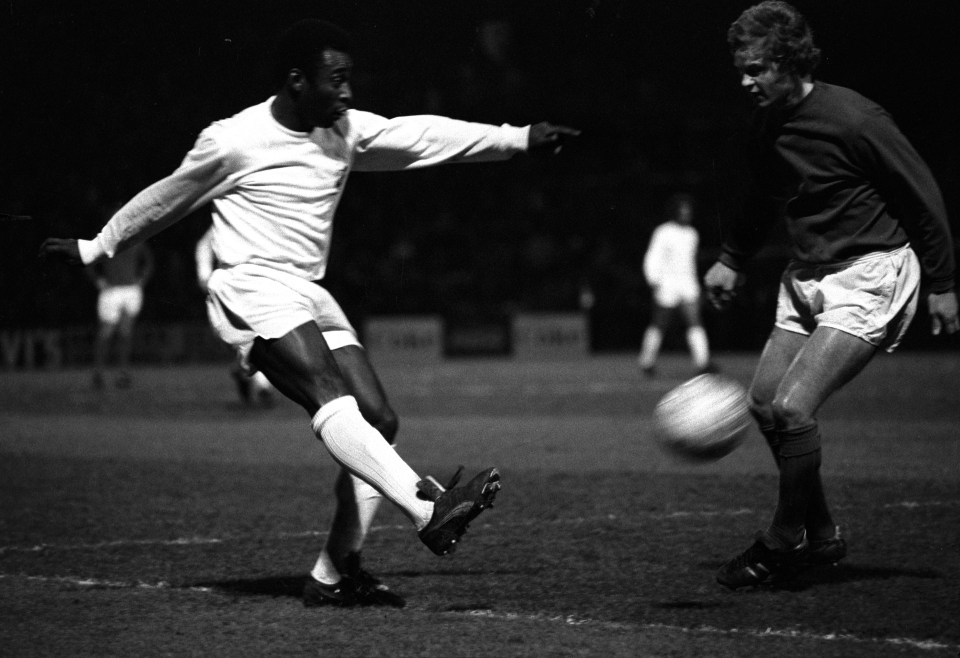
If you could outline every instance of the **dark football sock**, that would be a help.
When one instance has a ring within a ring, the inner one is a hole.
[[[804,523],[810,539],[826,539],[834,536],[836,527],[825,497],[822,480],[819,469],[817,469],[811,488],[806,517]],[[767,442],[779,470],[781,459],[779,455],[779,439],[775,430],[761,425],[760,430]]]
[[[834,536],[836,527],[825,497],[821,475],[818,468],[811,488],[805,523],[809,539],[814,540],[828,539]]]
[[[779,438],[773,426],[766,426],[760,423],[759,429],[766,441],[779,470],[780,463],[779,448]]]
[[[818,449],[804,455],[785,457],[781,455],[780,466],[779,500],[770,532],[787,546],[794,546],[802,540],[808,511],[819,479],[819,470],[822,451]]]

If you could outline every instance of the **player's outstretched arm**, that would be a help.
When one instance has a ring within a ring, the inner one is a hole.
[[[528,151],[533,154],[544,153],[556,155],[560,152],[566,140],[580,135],[582,131],[565,126],[554,125],[547,122],[542,122],[531,125],[528,140]]]
[[[62,262],[73,265],[83,265],[76,239],[48,238],[41,244],[38,256],[43,260]]]
[[[958,304],[956,295],[953,291],[942,293],[932,293],[928,295],[928,305],[932,326],[932,335],[939,335],[943,330],[948,334],[952,334],[960,330],[960,319],[958,319]]]

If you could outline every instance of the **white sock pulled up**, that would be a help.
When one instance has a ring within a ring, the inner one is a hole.
[[[369,484],[401,509],[420,531],[428,522],[433,512],[433,502],[418,499],[416,486],[420,478],[386,441],[378,431],[363,418],[354,396],[344,396],[330,401],[318,410],[312,421],[312,427],[315,434],[323,443],[334,459],[359,478]]]

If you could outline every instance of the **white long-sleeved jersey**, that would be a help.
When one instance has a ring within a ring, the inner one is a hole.
[[[669,300],[678,299],[695,299],[699,292],[699,285],[696,260],[699,238],[697,231],[691,226],[671,221],[660,225],[653,232],[643,263],[643,269],[646,280],[657,293],[658,298]]]
[[[139,193],[111,218],[92,242],[80,241],[81,256],[86,264],[112,255],[128,246],[143,241],[206,203],[212,203],[213,247],[220,267],[227,268],[244,263],[260,265],[312,280],[322,279],[327,267],[334,215],[350,171],[382,171],[412,169],[445,163],[502,160],[526,149],[530,127],[495,126],[424,115],[389,119],[367,112],[351,110],[332,127],[305,133],[285,129],[271,115],[272,98],[206,128],[176,171]]]

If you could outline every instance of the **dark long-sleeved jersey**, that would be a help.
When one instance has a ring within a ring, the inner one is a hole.
[[[727,229],[720,261],[737,270],[760,248],[770,223],[779,215],[785,217],[795,259],[811,264],[837,263],[877,251],[889,251],[910,242],[918,253],[931,292],[946,292],[954,287],[955,264],[949,225],[941,192],[929,168],[881,107],[852,90],[816,81],[813,89],[800,103],[785,110],[759,110],[755,118],[750,157],[755,183],[745,205],[743,217]]]

